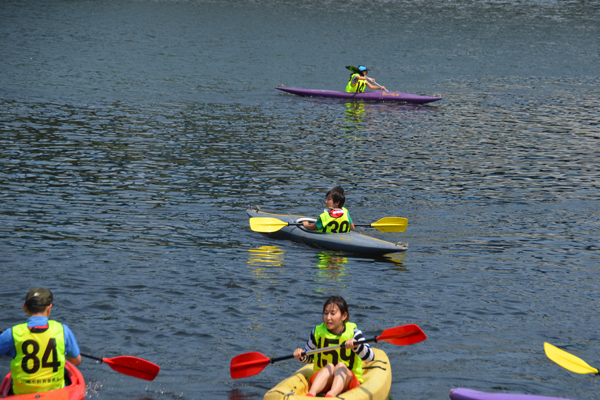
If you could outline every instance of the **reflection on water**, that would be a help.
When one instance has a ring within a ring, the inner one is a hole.
[[[407,271],[406,266],[405,268],[404,264],[406,261],[406,252],[401,252],[403,253],[393,253],[385,256],[385,258],[392,262],[396,265],[396,269],[399,271]]]
[[[349,132],[354,131],[359,131],[362,129],[361,124],[363,123],[365,115],[365,103],[357,101],[352,102],[348,102],[344,104],[346,117],[345,119],[346,125],[345,130]]]
[[[316,255],[317,263],[316,261],[317,272],[314,280],[315,282],[314,292],[323,293],[325,289],[324,289],[318,284],[326,284],[331,285],[332,281],[339,281],[340,285],[334,285],[334,288],[329,287],[329,290],[335,290],[337,291],[346,286],[345,282],[350,274],[346,272],[346,268],[345,267],[348,262],[348,258],[342,256],[337,253],[326,251],[322,251]]]
[[[345,269],[341,269],[341,266],[348,263],[347,257],[343,257],[334,253],[330,252],[323,251],[317,255],[317,268],[323,270],[338,271],[342,271]]]
[[[247,394],[245,394],[242,390],[235,388],[229,392],[229,395],[228,400],[245,400],[256,399],[256,396]]]
[[[284,267],[285,256],[285,252],[277,246],[259,246],[261,247],[248,249],[249,253],[247,263],[252,270],[252,275],[262,280],[266,280],[269,285],[273,285],[282,284],[282,282],[276,278],[282,273],[282,269],[277,269],[280,267]]]
[[[406,261],[406,253],[395,253],[380,257],[361,257],[358,255],[349,256],[342,253],[327,251],[322,250],[313,257],[317,260],[315,264],[316,269],[313,280],[314,285],[313,292],[322,293],[326,290],[338,290],[346,286],[345,283],[351,274],[346,270],[350,259],[356,261],[364,260],[366,262],[382,262],[394,264],[396,270],[401,271],[406,271],[404,264]],[[278,246],[266,245],[255,248],[248,249],[248,259],[247,264],[252,270],[252,275],[263,280],[267,281],[269,285],[282,285],[283,283],[277,278],[282,274],[286,264],[285,253],[287,252]],[[327,285],[328,289],[322,287],[323,284]]]
[[[249,255],[248,264],[252,266],[277,267],[282,266],[284,259],[284,251],[277,246],[260,246],[259,248],[253,249],[249,249]],[[255,270],[255,275],[260,276],[265,269],[266,268],[260,268]]]

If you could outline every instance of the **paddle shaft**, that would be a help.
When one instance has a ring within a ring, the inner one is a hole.
[[[314,223],[318,220],[311,219],[307,219],[303,222],[286,222],[277,218],[267,217],[251,217],[249,222],[252,230],[256,232],[269,233],[275,232],[287,226],[302,226],[305,222]],[[386,217],[370,224],[357,224],[358,226],[371,227],[383,232],[404,232],[407,227],[407,219],[398,217]]]
[[[311,350],[302,353],[302,357],[306,356],[319,353],[337,349],[345,348],[345,343],[341,344],[341,345],[322,348]],[[270,363],[272,364],[276,362],[281,361],[288,359],[294,358],[293,353],[292,355],[284,356],[270,359]],[[357,342],[355,347],[359,345],[364,343],[377,342],[377,337],[376,337],[362,341]]]
[[[233,379],[243,378],[255,375],[259,373],[268,365],[280,361],[295,358],[293,354],[288,356],[273,358],[269,358],[258,352],[249,352],[234,357],[231,362],[230,367],[230,372]],[[415,324],[409,324],[384,330],[380,335],[374,338],[355,342],[353,347],[359,346],[364,343],[384,341],[396,345],[411,345],[425,340],[426,336],[422,330]],[[311,350],[307,352],[301,352],[301,357],[317,353],[326,352],[342,348],[347,348],[344,342],[337,346],[333,346]]]
[[[372,227],[372,224],[354,224],[355,228],[356,226],[363,227]],[[287,225],[292,226],[303,226],[303,223],[301,222],[299,223],[287,223]]]
[[[372,78],[367,78],[370,79],[371,79],[372,83],[376,84],[377,85],[382,89],[383,89],[383,87],[383,86],[379,84]],[[386,92],[389,90],[385,89],[384,89]]]
[[[101,358],[86,354],[80,352],[80,354],[81,356],[96,360],[100,362],[104,362],[104,360],[105,359]]]

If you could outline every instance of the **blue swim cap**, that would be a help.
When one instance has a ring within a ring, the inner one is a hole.
[[[364,66],[360,65],[358,68],[358,70],[362,72],[363,71],[367,71],[367,68]]]

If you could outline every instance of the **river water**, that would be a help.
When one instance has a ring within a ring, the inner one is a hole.
[[[91,399],[261,399],[266,391],[301,366],[295,359],[267,366],[259,375],[237,381],[229,377],[229,362],[235,355],[254,350],[271,357],[287,355],[304,344],[327,296],[340,293],[349,302],[351,318],[370,338],[393,326],[416,322],[428,335],[427,341],[407,347],[378,343],[390,358],[393,370],[392,399],[447,400],[450,388],[463,386],[490,392],[515,392],[587,400],[600,399],[600,380],[592,375],[574,375],[549,360],[542,351],[545,340],[599,367],[600,177],[600,4],[596,1],[355,1],[279,0],[179,1],[3,0],[0,6],[0,310],[4,329],[23,320],[21,305],[27,289],[43,284],[55,292],[54,318],[70,325],[85,353],[109,357],[132,355],[158,363],[162,371],[153,383],[132,378],[85,359],[81,366]],[[384,233],[363,227],[360,231],[384,240],[409,242],[408,252],[388,257],[368,258],[336,254],[251,232],[245,210],[254,203],[266,211],[314,216],[323,208],[325,192],[338,183],[346,189],[348,207],[356,223],[369,223],[386,216],[408,217],[409,227],[405,233]],[[427,106],[368,103],[294,97],[274,90],[279,86],[343,90],[349,75],[345,65],[369,65],[371,76],[391,90],[445,97]],[[9,358],[0,359],[3,371],[9,370]]]

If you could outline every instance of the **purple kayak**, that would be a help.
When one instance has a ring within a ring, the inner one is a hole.
[[[554,397],[550,397],[534,395],[503,393],[490,393],[478,391],[466,388],[456,388],[451,390],[449,395],[452,400],[569,400],[569,399]]]
[[[424,96],[399,92],[383,91],[375,91],[359,93],[351,93],[327,90],[307,89],[280,87],[276,87],[276,89],[301,96],[320,97],[330,98],[351,99],[371,100],[378,101],[407,102],[421,104],[437,101],[443,99],[440,97],[436,97]]]

